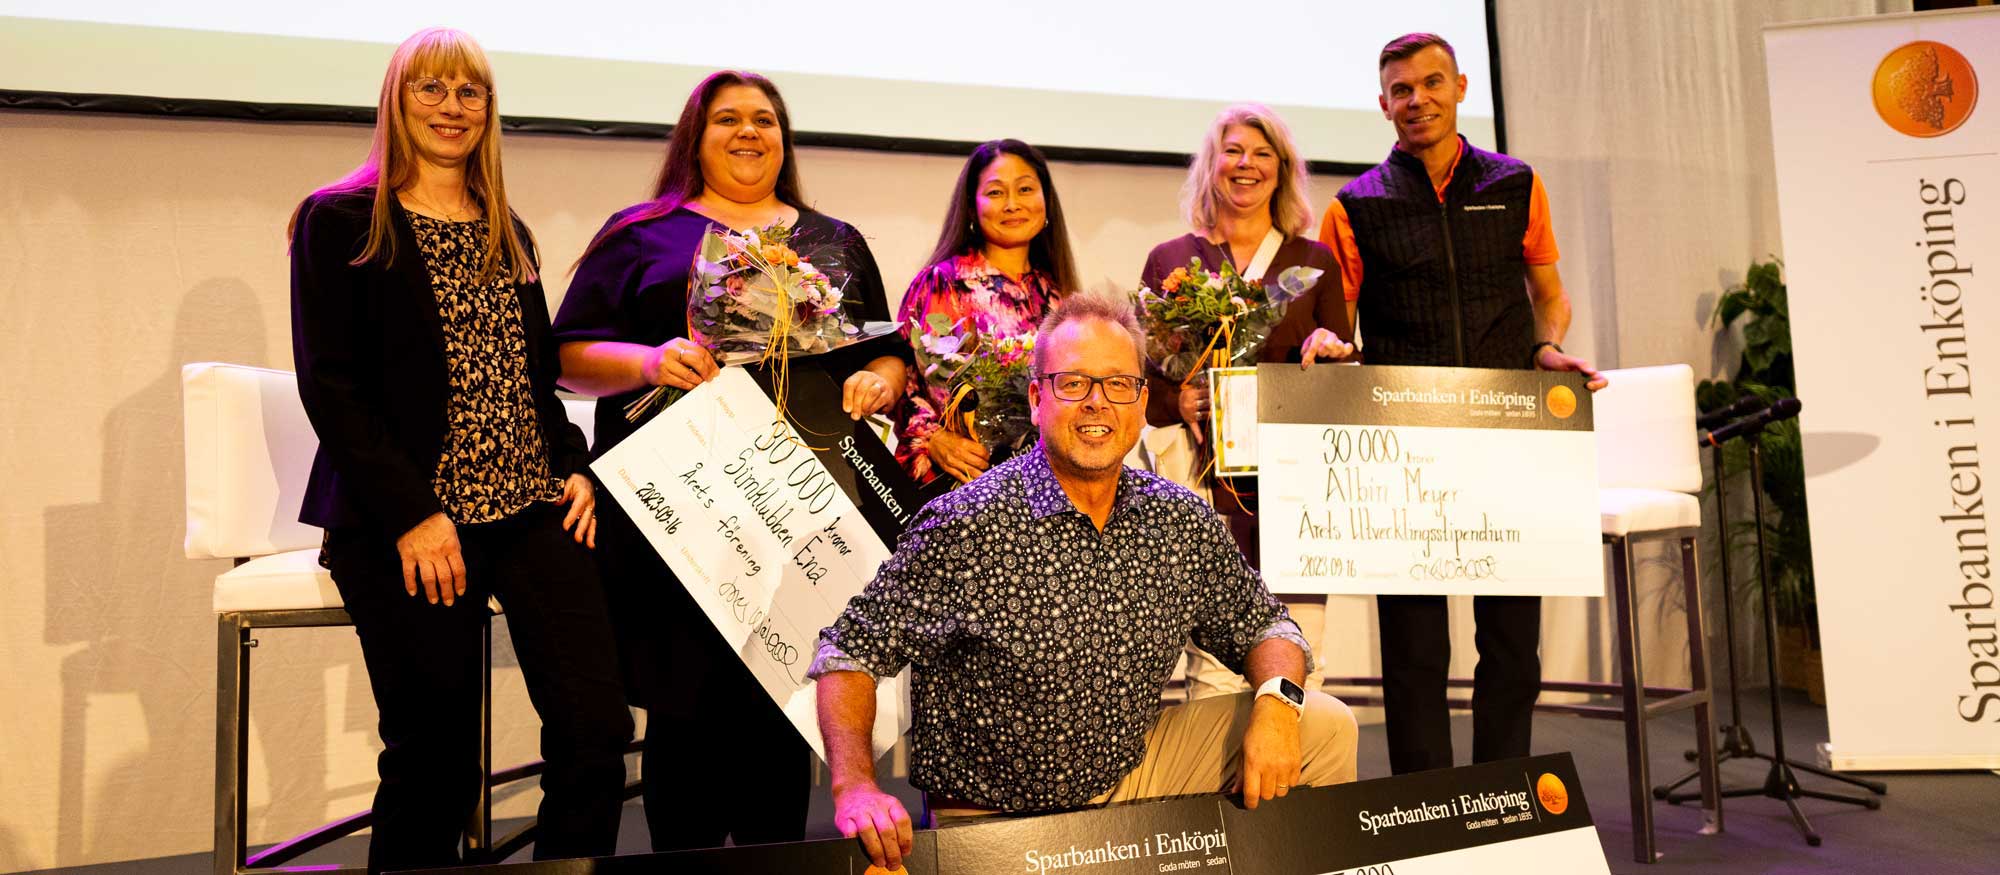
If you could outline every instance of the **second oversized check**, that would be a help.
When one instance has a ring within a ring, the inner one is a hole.
[[[1263,578],[1273,592],[1379,594],[1603,595],[1604,583],[1591,400],[1579,374],[1534,371],[1375,366],[1299,368],[1295,365],[1261,365],[1258,371],[1259,524]]]

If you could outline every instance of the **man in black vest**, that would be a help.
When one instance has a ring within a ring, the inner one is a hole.
[[[1388,159],[1344,186],[1328,209],[1319,235],[1340,259],[1350,318],[1358,317],[1366,363],[1582,371],[1594,391],[1606,383],[1586,362],[1561,350],[1572,312],[1556,267],[1558,257],[1541,180],[1525,162],[1472,147],[1457,132],[1456,111],[1468,87],[1449,42],[1434,34],[1414,33],[1391,41],[1380,54],[1381,107],[1398,134]],[[1453,765],[1446,692],[1450,645],[1445,597],[1382,595],[1378,605],[1390,761],[1397,774]],[[1540,685],[1538,597],[1475,596],[1477,662],[1473,698],[1475,763],[1529,755],[1532,710]]]

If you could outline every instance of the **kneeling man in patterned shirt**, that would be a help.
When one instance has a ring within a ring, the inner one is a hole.
[[[1040,326],[1032,361],[1030,405],[1041,436],[1038,446],[924,506],[870,584],[822,634],[809,675],[817,679],[818,718],[831,767],[836,824],[847,836],[858,836],[876,863],[894,868],[912,845],[912,824],[903,806],[875,783],[871,742],[876,680],[912,665],[911,781],[928,794],[940,823],[995,813],[1051,812],[1109,802],[1241,789],[1247,808],[1302,784],[1317,786],[1355,779],[1357,727],[1347,706],[1321,692],[1299,690],[1311,653],[1295,624],[1243,558],[1225,526],[1203,500],[1166,479],[1121,465],[1138,437],[1144,412],[1143,337],[1130,303],[1118,297],[1073,293],[1058,304]],[[1254,691],[1162,708],[1161,692],[1189,639],[1247,677]]]

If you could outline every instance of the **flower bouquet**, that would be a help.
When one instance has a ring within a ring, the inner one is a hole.
[[[1198,257],[1161,280],[1159,291],[1143,288],[1137,293],[1146,335],[1148,360],[1165,375],[1185,385],[1208,369],[1252,362],[1284,315],[1286,306],[1310,289],[1325,271],[1300,265],[1285,270],[1267,284],[1244,279],[1227,260],[1215,271],[1206,270]]]
[[[690,273],[687,318],[690,338],[705,346],[722,366],[778,358],[780,366],[793,355],[813,355],[839,348],[860,339],[862,332],[842,311],[842,289],[800,249],[805,247],[795,230],[779,222],[743,233],[712,225],[699,244]],[[677,400],[686,390],[660,385],[626,406],[625,417],[634,422]],[[827,245],[820,256],[831,258],[838,250]]]
[[[927,387],[939,390],[952,401],[940,415],[943,428],[978,440],[999,460],[1001,450],[1018,450],[1033,431],[1028,402],[1030,361],[1035,344],[1033,332],[991,338],[982,336],[967,318],[953,324],[940,314],[932,314],[922,324],[913,319],[910,329],[916,340],[915,349],[919,372]]]

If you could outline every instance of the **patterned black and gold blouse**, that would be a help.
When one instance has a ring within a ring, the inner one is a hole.
[[[457,524],[492,522],[509,516],[537,501],[553,501],[561,497],[561,482],[551,474],[534,404],[517,287],[503,275],[483,282],[480,277],[488,233],[487,220],[449,222],[411,213],[409,217],[426,264],[442,322],[450,395],[447,407],[447,431],[432,482],[447,515]]]

